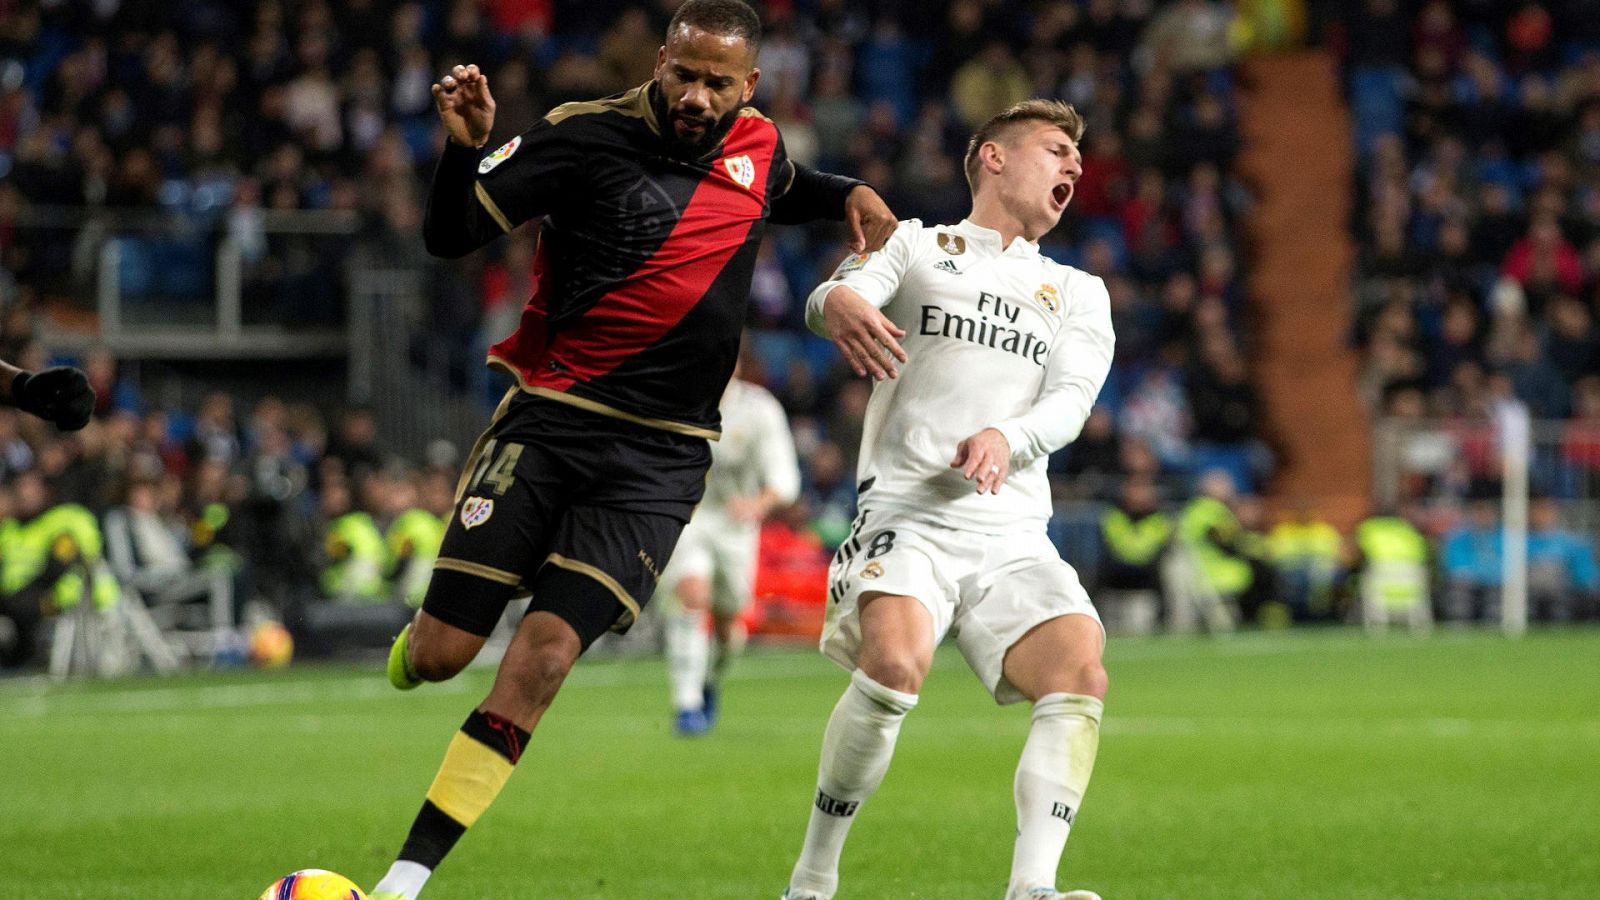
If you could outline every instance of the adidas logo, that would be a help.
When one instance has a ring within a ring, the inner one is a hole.
[[[959,270],[952,260],[944,259],[936,263],[934,267],[939,270],[955,274],[959,274]]]

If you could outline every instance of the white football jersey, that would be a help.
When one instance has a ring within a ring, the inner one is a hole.
[[[720,402],[721,439],[711,443],[712,458],[703,499],[695,514],[696,523],[704,519],[715,527],[754,532],[759,529],[759,523],[734,522],[726,513],[727,503],[733,498],[758,494],[763,488],[772,488],[783,505],[792,502],[799,494],[800,476],[794,443],[785,412],[777,399],[763,387],[735,378],[730,381]]]
[[[847,284],[908,333],[899,339],[909,358],[896,378],[876,383],[866,413],[858,467],[862,504],[941,525],[990,533],[1042,528],[1052,513],[1046,468],[1048,455],[1077,437],[1109,372],[1114,343],[1107,292],[1101,279],[1041,256],[1036,245],[1019,237],[1003,248],[999,233],[966,220],[956,225],[926,227],[916,219],[903,221],[882,250],[845,259],[831,279],[811,292],[806,309],[809,327],[825,336],[822,307],[832,289]],[[981,494],[950,465],[960,441],[990,426],[1005,434],[1012,452],[1010,475],[997,495]]]

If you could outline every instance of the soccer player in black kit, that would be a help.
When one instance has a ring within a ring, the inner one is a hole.
[[[580,654],[604,632],[627,630],[648,597],[701,493],[719,423],[718,403],[735,363],[756,254],[765,222],[794,223],[826,218],[848,221],[858,253],[880,248],[897,223],[873,189],[851,179],[811,171],[788,160],[775,125],[747,105],[756,83],[760,20],[742,0],[687,0],[672,18],[651,82],[611,99],[565,104],[486,157],[481,150],[493,123],[494,101],[477,66],[459,66],[432,88],[449,137],[436,172],[423,227],[429,253],[459,258],[533,218],[542,217],[533,293],[516,333],[490,349],[489,362],[517,379],[467,461],[446,537],[422,608],[390,653],[389,677],[400,688],[451,678],[472,661],[513,596],[533,596],[488,695],[455,735],[397,860],[371,895],[372,900],[415,900],[433,869],[503,787],[533,730]]]

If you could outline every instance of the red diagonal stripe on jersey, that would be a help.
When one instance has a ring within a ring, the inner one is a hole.
[[[551,370],[547,363],[528,373],[530,383],[561,390],[612,371],[636,353],[655,344],[696,305],[746,239],[764,209],[767,175],[776,147],[777,131],[769,121],[754,116],[738,118],[725,141],[723,156],[713,163],[711,173],[700,182],[669,237],[639,269],[594,305],[575,325],[558,332],[543,358],[560,363],[562,370]],[[723,160],[748,154],[755,168],[755,179],[747,189],[734,180]]]

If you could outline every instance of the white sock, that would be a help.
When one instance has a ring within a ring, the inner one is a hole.
[[[878,788],[889,766],[900,727],[906,714],[917,705],[918,696],[888,689],[856,669],[849,685],[832,713],[823,738],[818,784],[802,851],[791,878],[790,887],[831,896],[837,888],[839,860],[844,842],[859,806]]]
[[[698,612],[678,611],[668,615],[666,621],[666,648],[673,706],[675,710],[700,710],[703,705],[703,688],[705,683],[709,656],[709,638],[703,626],[703,614]]]
[[[398,893],[407,900],[415,900],[431,874],[431,870],[416,862],[401,860],[395,862],[384,877],[374,888],[372,893],[386,891]]]
[[[1054,693],[1043,697],[1033,705],[1031,728],[1016,770],[1014,795],[1019,823],[1011,874],[1012,888],[1024,890],[1056,886],[1057,872],[1072,823],[1078,812],[1095,763],[1103,704],[1101,700],[1084,694]]]

